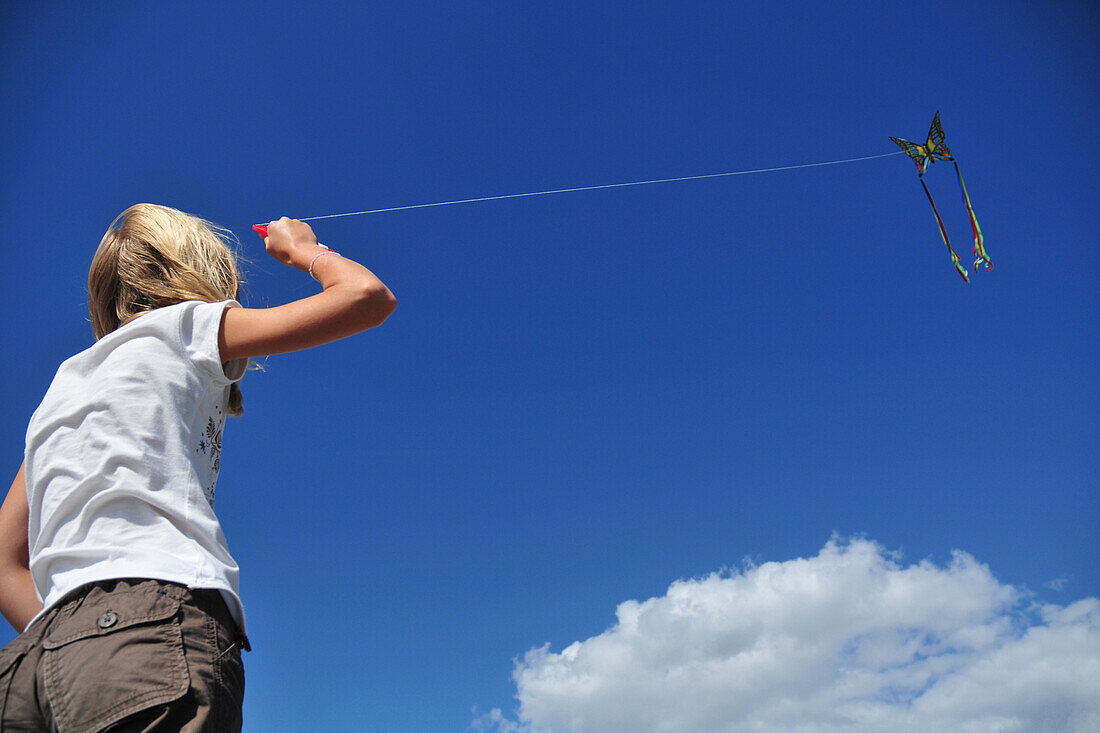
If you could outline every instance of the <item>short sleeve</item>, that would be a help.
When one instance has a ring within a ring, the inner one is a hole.
[[[182,304],[179,325],[179,336],[182,347],[189,360],[193,363],[216,384],[227,385],[240,380],[247,368],[247,359],[239,359],[226,363],[223,369],[218,342],[223,313],[228,308],[241,306],[236,300],[228,300],[215,303],[192,301]]]

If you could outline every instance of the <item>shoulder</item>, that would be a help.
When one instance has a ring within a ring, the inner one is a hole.
[[[188,351],[208,345],[211,335],[216,340],[225,311],[232,307],[240,307],[234,299],[219,302],[187,301],[153,310],[141,315],[100,340],[102,342],[112,339],[125,340],[153,336],[170,341],[183,350]]]
[[[224,320],[231,309],[240,310],[240,305],[235,299],[216,302],[208,302],[190,301],[173,307],[180,308],[179,319],[179,339],[188,359],[205,371],[219,384],[237,381],[243,374],[247,365],[247,359],[228,360],[223,363],[221,344]]]
[[[217,302],[188,301],[156,309],[143,314],[103,337],[88,349],[73,357],[74,361],[92,364],[116,357],[147,359],[160,362],[161,368],[170,368],[174,359],[159,360],[170,355],[189,363],[214,376],[221,374],[222,370],[218,347],[219,334],[225,310],[240,305],[234,300]]]

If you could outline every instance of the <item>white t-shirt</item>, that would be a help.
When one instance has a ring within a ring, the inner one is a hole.
[[[229,386],[242,377],[248,361],[238,360],[222,366],[217,338],[224,309],[240,305],[234,301],[207,303],[192,301],[148,312],[98,340],[93,346],[63,362],[29,424],[26,438],[25,475],[28,497],[30,570],[44,612],[71,590],[87,583],[119,578],[149,578],[220,590],[243,633],[244,615],[239,596],[239,567],[230,554],[213,507]]]

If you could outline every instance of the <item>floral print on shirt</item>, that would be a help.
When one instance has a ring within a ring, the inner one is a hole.
[[[216,421],[214,416],[209,417],[205,430],[200,435],[196,450],[207,456],[211,470],[209,481],[203,488],[205,497],[213,509],[214,505],[215,495],[215,488],[220,468],[220,459],[223,429],[225,417],[219,407]]]

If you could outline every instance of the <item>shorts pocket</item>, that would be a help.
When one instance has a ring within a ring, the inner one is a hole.
[[[18,637],[0,651],[0,731],[5,727],[5,720],[8,707],[9,690],[18,665],[26,654],[22,637]]]
[[[43,677],[49,705],[58,728],[63,731],[99,731],[126,717],[151,707],[171,702],[187,694],[190,684],[179,619],[180,603],[151,587],[106,592],[95,587],[67,618],[58,618],[44,639]]]
[[[244,665],[241,657],[240,644],[236,642],[231,647],[226,649],[218,657],[216,704],[222,721],[224,731],[240,731],[243,725],[242,716],[245,682]]]

